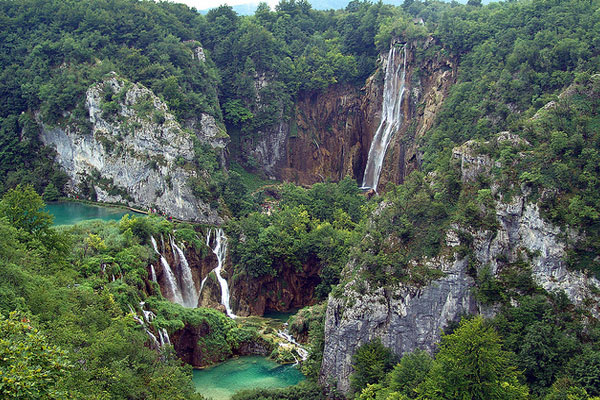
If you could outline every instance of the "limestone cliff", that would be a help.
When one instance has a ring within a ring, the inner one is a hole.
[[[283,121],[258,135],[259,139],[249,140],[242,145],[243,151],[253,155],[261,170],[270,177],[302,184],[309,184],[330,180],[336,181],[350,175],[361,183],[367,161],[370,145],[381,119],[383,90],[383,74],[388,62],[386,54],[381,54],[378,70],[368,79],[362,88],[346,84],[334,85],[322,91],[302,92],[297,96],[293,116],[289,122]],[[400,183],[408,173],[417,168],[420,162],[417,141],[432,127],[435,117],[456,77],[456,61],[437,55],[423,55],[435,45],[433,38],[427,40],[407,43],[407,67],[406,80],[407,88],[402,107],[403,122],[388,149],[381,179],[383,188],[386,182]],[[399,54],[392,62],[403,63]]]
[[[294,125],[287,145],[286,164],[279,173],[281,179],[302,184],[310,184],[330,180],[336,181],[342,179],[346,176],[358,176],[364,164],[362,146],[363,132],[368,131],[361,110],[362,97],[360,91],[355,87],[348,85],[335,85],[320,93],[313,92],[300,94],[296,104]]]
[[[356,284],[361,275],[350,264],[347,269],[350,275],[339,294],[329,296],[325,326],[325,345],[320,379],[323,384],[334,385],[343,392],[349,392],[349,377],[352,372],[351,358],[359,346],[376,338],[398,355],[420,348],[432,351],[439,340],[442,329],[465,314],[480,313],[493,316],[493,307],[477,303],[473,289],[475,285],[472,272],[487,266],[495,276],[499,276],[520,260],[528,265],[533,283],[549,292],[563,291],[575,305],[593,305],[589,310],[591,316],[600,316],[598,289],[600,281],[582,272],[567,270],[565,259],[568,239],[577,238],[577,232],[567,232],[543,219],[537,205],[523,190],[521,195],[514,195],[510,201],[498,201],[493,208],[497,224],[494,230],[481,229],[475,230],[454,224],[447,232],[442,256],[424,261],[426,265],[442,271],[444,276],[420,287],[408,285],[387,289],[372,287],[367,283]],[[469,142],[453,150],[454,162],[460,170],[464,184],[472,181],[482,174],[488,174],[494,162],[480,151],[476,142]],[[526,142],[503,131],[496,140],[507,141],[520,146],[527,146]],[[459,247],[469,247],[473,255],[470,259],[458,251]],[[498,185],[492,185],[492,191],[496,198],[501,198]],[[461,232],[468,233],[472,240],[461,242]]]
[[[400,128],[394,135],[385,156],[378,188],[384,189],[387,182],[402,183],[405,177],[420,166],[419,140],[432,127],[436,117],[451,86],[456,81],[457,65],[455,60],[443,57],[438,52],[433,56],[424,56],[430,48],[436,47],[432,37],[425,40],[406,43],[406,86],[405,97],[402,103],[402,112],[403,118]],[[366,92],[371,94],[366,97],[379,100],[367,102],[365,106],[367,115],[375,115],[378,124],[381,117],[381,95],[382,89],[373,76],[367,83]],[[365,145],[370,146],[371,140],[375,131],[371,130]],[[401,63],[401,55],[398,51],[394,63]],[[382,56],[382,68],[387,60]]]
[[[85,197],[104,202],[115,202],[143,208],[156,208],[168,215],[185,220],[214,224],[221,224],[222,220],[214,209],[194,196],[188,181],[192,178],[211,179],[194,166],[194,147],[191,132],[181,127],[164,103],[148,89],[139,84],[130,84],[113,74],[105,80],[87,89],[85,104],[89,114],[88,121],[90,129],[86,131],[75,125],[44,127],[41,137],[45,144],[56,149],[58,162],[70,178],[70,192],[74,195]],[[220,153],[227,143],[226,136],[218,127],[213,117],[202,114],[196,124],[198,140],[208,143]]]

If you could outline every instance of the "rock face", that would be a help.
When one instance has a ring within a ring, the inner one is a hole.
[[[363,133],[369,129],[363,125],[364,119],[361,110],[361,94],[355,87],[347,85],[335,85],[320,93],[304,93],[300,95],[296,104],[293,131],[290,136],[286,151],[286,164],[279,172],[279,177],[284,180],[291,181],[301,184],[310,184],[330,180],[336,181],[342,179],[346,176],[356,176],[360,174],[364,164],[362,146]]]
[[[205,320],[198,325],[187,325],[183,328],[173,333],[170,338],[178,357],[185,363],[197,368],[205,367],[223,361],[221,353],[212,349],[206,349],[198,344],[203,338],[211,334],[211,327]],[[239,343],[237,348],[232,349],[234,356],[256,355],[267,356],[273,351],[273,345],[260,337],[252,341]]]
[[[402,287],[390,292],[380,288],[375,290],[367,286],[363,295],[354,289],[354,280],[346,284],[342,299],[330,296],[326,313],[325,328],[325,345],[320,380],[322,384],[329,385],[333,384],[345,394],[350,390],[349,377],[352,372],[352,357],[359,346],[379,337],[384,345],[399,355],[419,348],[431,351],[439,340],[441,331],[449,322],[457,320],[462,314],[471,313],[477,309],[469,290],[475,282],[466,274],[466,260],[455,260],[451,262],[436,259],[432,263],[446,273],[445,277],[435,281],[423,288]]]
[[[320,281],[319,273],[321,268],[315,263],[306,263],[299,272],[294,268],[281,268],[282,272],[276,277],[267,276],[257,279],[238,278],[229,280],[232,297],[234,304],[233,308],[235,313],[240,316],[257,315],[263,315],[267,310],[284,312],[296,308],[300,308],[314,303],[314,297],[315,288]]]
[[[249,139],[244,143],[244,147],[250,148],[249,153],[267,176],[271,179],[278,179],[280,176],[280,172],[287,162],[287,149],[289,130],[289,125],[281,120],[278,124],[258,133],[258,139]]]
[[[420,155],[417,144],[419,139],[431,128],[452,84],[456,81],[457,64],[455,60],[438,57],[434,58],[426,58],[422,61],[417,61],[416,54],[420,51],[435,45],[433,38],[429,38],[423,42],[411,42],[407,43],[406,88],[405,97],[402,103],[403,122],[399,130],[394,135],[386,153],[379,182],[378,188],[384,189],[387,182],[402,183],[408,174],[420,166]],[[367,93],[373,93],[368,97],[380,99],[382,91],[374,78],[367,82]],[[368,114],[381,113],[381,100],[367,103]],[[402,61],[402,56],[398,51],[395,62],[398,66]],[[375,131],[372,130],[368,141],[369,145]],[[381,115],[375,114],[379,123]],[[378,107],[374,111],[373,106]]]
[[[325,345],[320,380],[322,384],[335,386],[344,393],[349,392],[349,377],[352,372],[351,359],[359,346],[375,338],[381,338],[382,343],[398,355],[420,348],[432,351],[440,338],[440,332],[451,321],[456,321],[464,314],[480,313],[493,316],[493,309],[477,303],[471,290],[475,283],[469,272],[489,265],[492,274],[499,275],[505,267],[519,260],[525,260],[531,267],[531,277],[535,283],[549,292],[563,291],[575,305],[596,304],[589,312],[597,318],[600,314],[599,280],[578,271],[569,271],[564,260],[567,248],[567,238],[576,239],[576,232],[565,232],[542,218],[538,206],[524,194],[506,202],[497,202],[494,210],[498,225],[495,231],[486,230],[466,231],[474,238],[471,244],[461,242],[457,233],[466,229],[455,225],[447,232],[445,253],[454,254],[451,261],[448,256],[425,261],[429,266],[440,269],[446,275],[422,287],[400,287],[390,290],[366,287],[358,292],[356,281],[352,280],[344,285],[341,297],[329,297],[325,325]],[[470,142],[454,149],[453,156],[460,169],[463,182],[468,183],[481,174],[487,174],[492,164],[490,157],[477,153],[475,142]],[[470,246],[474,255],[474,263],[470,265],[466,258],[462,260],[453,249],[462,244]],[[524,146],[526,142],[513,140],[514,145]],[[503,132],[498,139],[511,136]],[[492,193],[497,194],[498,187],[492,187]]]
[[[320,92],[301,92],[296,100],[294,117],[288,122],[283,121],[260,135],[258,140],[249,140],[242,146],[244,152],[252,154],[260,167],[269,177],[301,184],[310,184],[330,180],[337,181],[349,175],[361,183],[367,161],[370,145],[381,119],[383,88],[382,70],[387,62],[387,52],[380,57],[380,69],[369,78],[362,89],[349,85],[334,85]],[[381,178],[382,189],[387,181],[401,183],[406,175],[416,168],[420,162],[416,142],[431,127],[449,89],[456,77],[456,64],[453,60],[440,58],[416,62],[416,52],[434,45],[432,38],[423,42],[407,44],[406,92],[402,107],[404,120],[400,130],[396,133],[387,151]],[[401,51],[393,63],[403,63]]]
[[[115,202],[143,208],[156,208],[168,215],[185,220],[213,224],[221,224],[222,220],[210,206],[195,197],[188,182],[193,176],[209,180],[209,176],[200,176],[193,165],[194,151],[191,133],[180,126],[168,111],[167,106],[148,89],[139,84],[127,83],[114,74],[106,80],[89,88],[86,94],[86,107],[89,112],[90,132],[83,132],[74,126],[44,127],[41,138],[45,144],[57,149],[57,160],[70,178],[72,194],[104,202]],[[213,117],[203,114],[196,125],[199,139],[222,149],[225,135],[220,132]]]

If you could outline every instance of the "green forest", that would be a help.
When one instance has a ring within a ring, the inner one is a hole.
[[[192,177],[185,183],[220,216],[228,245],[224,276],[231,288],[256,289],[270,311],[295,311],[287,326],[309,354],[299,367],[307,380],[288,388],[243,390],[232,397],[236,400],[317,399],[396,400],[417,399],[517,399],[578,400],[600,398],[600,285],[600,187],[600,0],[518,0],[492,3],[407,0],[400,7],[367,0],[353,0],[340,10],[315,10],[307,0],[282,0],[272,9],[262,2],[253,15],[242,16],[225,4],[202,14],[182,4],[144,0],[0,0],[0,383],[1,399],[205,399],[192,383],[193,366],[183,361],[177,345],[154,345],[164,331],[178,344],[192,330],[205,367],[245,354],[251,344],[260,344],[273,359],[294,364],[299,353],[279,349],[276,330],[254,316],[231,319],[217,307],[187,308],[170,301],[149,268],[160,267],[163,255],[152,242],[159,236],[183,244],[193,269],[207,269],[203,263],[215,263],[210,235],[212,225],[153,215],[128,215],[117,221],[92,220],[58,227],[44,206],[58,200],[96,201],[95,193],[75,192],[54,148],[43,143],[41,132],[56,129],[92,135],[86,96],[89,88],[113,76],[149,89],[164,103],[193,145],[191,161],[175,160]],[[307,185],[272,179],[244,147],[247,142],[265,139],[272,128],[284,123],[295,136],[298,99],[315,98],[333,88],[350,87],[363,94],[368,81],[383,83],[382,60],[397,43],[410,43],[414,51],[413,85],[423,78],[427,65],[442,59],[455,66],[455,77],[432,124],[421,137],[410,137],[418,151],[418,167],[399,182],[390,182],[374,196],[363,192],[357,174]],[[419,293],[449,275],[440,265],[453,260],[463,261],[477,311],[447,321],[433,352],[420,349],[399,354],[376,335],[365,334],[354,353],[345,355],[352,367],[348,392],[340,391],[322,368],[328,339],[325,334],[328,321],[347,317],[330,312],[330,302],[343,302],[348,311],[358,303],[349,293],[391,301],[405,287]],[[550,232],[564,243],[565,275],[585,278],[586,293],[547,289],[561,279],[551,276],[541,285],[534,260],[547,255],[515,246],[528,235],[521,230],[513,251],[505,251],[488,264],[481,264],[480,243],[501,239],[515,203],[539,214],[540,232]],[[202,142],[193,127],[203,114],[213,117],[227,144],[224,151]],[[118,122],[126,93],[102,92],[102,116]],[[157,127],[165,124],[165,115],[148,103],[144,112]],[[480,162],[476,174],[465,177],[468,160]],[[160,171],[162,160],[153,160],[153,171]],[[218,285],[213,275],[206,275],[209,285]],[[156,318],[143,320],[149,310]]]

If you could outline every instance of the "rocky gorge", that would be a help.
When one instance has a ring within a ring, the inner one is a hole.
[[[360,182],[366,165],[371,142],[382,117],[383,87],[383,76],[388,65],[387,52],[379,55],[377,71],[367,79],[362,88],[350,85],[334,85],[321,92],[301,92],[295,104],[293,115],[289,121],[282,120],[275,126],[267,130],[258,143],[252,141],[245,143],[243,151],[255,156],[261,170],[270,177],[306,185],[330,180],[337,181],[349,175]],[[431,127],[447,93],[456,79],[457,69],[456,61],[450,58],[424,55],[435,43],[432,37],[407,43],[406,99],[402,104],[402,122],[399,130],[395,132],[389,150],[386,154],[382,176],[382,188],[386,182],[402,183],[406,176],[420,165],[417,142]],[[392,62],[395,66],[403,63],[402,55],[399,51]],[[394,42],[392,46],[401,47],[404,43]]]

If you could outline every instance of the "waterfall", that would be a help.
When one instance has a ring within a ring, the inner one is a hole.
[[[210,275],[210,271],[209,273],[201,282],[201,284],[200,289],[198,293],[199,293],[199,297],[202,292],[204,286],[207,280],[209,275]]]
[[[402,102],[405,90],[406,60],[406,43],[403,48],[403,64],[395,66],[396,46],[392,45],[389,52],[387,61],[384,85],[382,113],[380,124],[372,141],[368,156],[367,164],[364,173],[362,188],[367,189],[377,189],[385,154],[395,132],[399,130],[402,124]]]
[[[151,271],[151,279],[153,282],[157,282],[157,278],[154,266],[151,263],[150,267]]]
[[[158,332],[159,332],[159,335],[161,347],[163,347],[166,345],[171,345],[170,339],[167,332],[165,328],[160,328]]]
[[[236,315],[232,311],[230,305],[230,295],[227,281],[221,276],[222,267],[225,260],[227,249],[227,238],[221,228],[215,229],[215,236],[214,240],[215,244],[214,248],[210,246],[211,230],[208,231],[206,244],[210,248],[216,256],[218,262],[217,267],[213,270],[215,273],[221,289],[221,304],[225,307],[227,315],[232,318],[236,318]],[[206,280],[206,276],[202,281],[200,293]]]
[[[151,240],[155,252],[159,255],[161,260],[161,264],[163,268],[166,281],[168,288],[173,297],[173,301],[181,305],[185,305],[175,276],[172,271],[168,262],[164,256],[158,251],[156,241],[152,235]]]
[[[302,361],[305,361],[308,357],[308,351],[301,345],[297,342],[289,332],[287,326],[287,322],[283,325],[287,327],[283,331],[281,330],[277,332],[278,337],[279,337],[294,345],[299,356],[301,357]]]
[[[150,311],[145,311],[143,308],[144,302],[140,302],[144,316],[144,320],[140,319],[136,312],[134,310],[131,305],[128,304],[130,311],[133,315],[133,319],[139,324],[141,325],[150,339],[155,349],[159,349],[163,347],[161,343],[160,344],[155,335],[147,328],[146,322],[150,322],[146,317],[146,313],[150,313],[153,317],[155,314]]]
[[[176,259],[178,263],[181,281],[181,289],[184,306],[190,308],[194,308],[198,306],[199,292],[196,291],[191,269],[183,251],[174,241],[173,237],[170,237],[171,246],[176,256]]]

